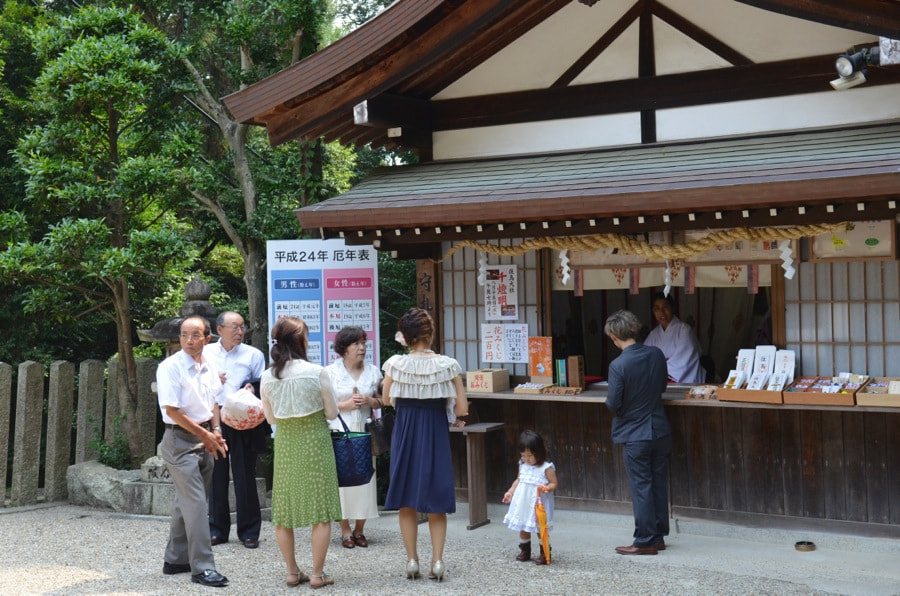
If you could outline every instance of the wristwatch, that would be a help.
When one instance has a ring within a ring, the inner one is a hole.
[[[221,427],[219,426],[214,426],[213,428],[212,426],[212,431],[220,431],[221,433]]]

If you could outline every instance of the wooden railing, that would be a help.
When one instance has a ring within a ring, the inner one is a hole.
[[[97,440],[111,442],[122,429],[115,423],[121,416],[116,392],[117,376],[116,359],[107,362],[92,360],[81,362],[76,373],[76,365],[66,361],[54,361],[48,369],[42,364],[32,361],[23,362],[16,367],[0,362],[0,477],[4,482],[4,494],[0,506],[18,506],[67,499],[66,471],[69,465],[98,458]],[[139,456],[142,461],[156,453],[158,409],[157,399],[151,388],[158,363],[155,359],[138,359],[138,406],[137,422],[142,438]]]

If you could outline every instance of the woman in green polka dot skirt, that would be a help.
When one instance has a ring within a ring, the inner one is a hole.
[[[271,333],[274,343],[271,351],[272,367],[264,372],[261,379],[261,394],[267,420],[276,426],[272,496],[272,521],[275,526],[276,538],[287,568],[286,582],[290,587],[308,581],[314,589],[333,584],[333,579],[323,571],[331,532],[331,522],[341,519],[341,509],[335,463],[327,419],[334,419],[338,413],[328,376],[323,367],[307,362],[307,327],[300,318],[283,316],[274,326]],[[295,555],[294,528],[312,526],[312,574],[308,576],[300,570]]]

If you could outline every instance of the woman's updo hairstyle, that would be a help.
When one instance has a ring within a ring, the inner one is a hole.
[[[296,317],[281,317],[272,328],[271,335],[274,342],[270,352],[274,377],[280,379],[283,370],[290,360],[297,359],[307,360],[307,327],[304,321]]]
[[[417,307],[413,307],[405,312],[400,319],[398,323],[398,329],[402,333],[407,346],[411,348],[417,344],[424,342],[431,346],[434,337],[435,329],[433,320],[426,310]]]

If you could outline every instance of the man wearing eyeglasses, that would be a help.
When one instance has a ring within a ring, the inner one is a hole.
[[[207,519],[207,494],[212,478],[214,458],[225,457],[228,448],[220,430],[218,401],[222,388],[218,373],[202,352],[210,337],[210,323],[202,317],[189,317],[182,322],[180,329],[180,350],[163,361],[159,366],[156,373],[158,401],[166,428],[160,446],[160,452],[175,488],[175,500],[173,505],[168,542],[164,558],[163,573],[167,575],[190,572],[194,583],[215,587],[227,586],[228,580],[216,571]]]
[[[215,461],[209,510],[209,526],[212,545],[226,543],[229,538],[231,522],[229,502],[229,467],[233,478],[236,509],[237,537],[246,548],[258,548],[261,523],[261,511],[256,485],[256,471],[257,455],[266,450],[266,438],[269,433],[266,422],[252,429],[240,430],[231,427],[222,422],[222,433],[229,447],[227,455]],[[208,358],[219,372],[223,385],[219,406],[224,405],[225,398],[243,388],[255,393],[252,381],[258,382],[265,367],[264,353],[254,347],[243,343],[245,328],[244,318],[235,311],[225,311],[218,316],[216,322],[219,341],[205,346],[203,350],[204,357]]]

